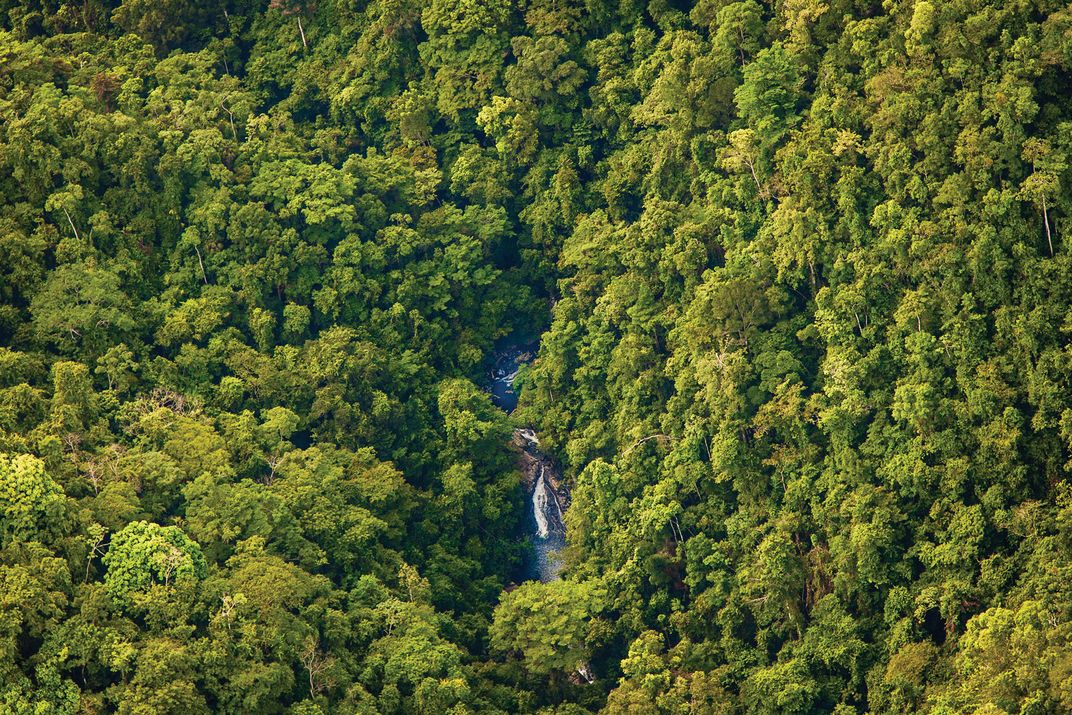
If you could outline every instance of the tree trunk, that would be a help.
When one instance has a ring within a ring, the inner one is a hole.
[[[1047,205],[1045,196],[1043,194],[1042,201],[1042,205],[1044,218],[1044,222],[1050,255],[1053,257],[1054,255],[1050,225],[1048,219]]]

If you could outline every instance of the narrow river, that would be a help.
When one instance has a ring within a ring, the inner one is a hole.
[[[540,449],[539,439],[533,429],[525,427],[514,430],[513,441],[520,451],[519,463],[529,497],[529,536],[532,546],[532,558],[525,571],[528,578],[548,582],[558,578],[563,566],[560,550],[565,546],[564,508],[568,505],[568,494],[561,485],[559,471],[553,460]],[[514,346],[497,353],[491,376],[491,388],[493,402],[508,413],[516,408],[518,397],[514,390],[514,382],[519,369],[534,358],[534,348],[530,346]]]

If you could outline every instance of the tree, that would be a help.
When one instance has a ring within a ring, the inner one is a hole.
[[[122,289],[119,276],[112,271],[93,262],[84,262],[60,266],[52,272],[34,297],[30,306],[36,336],[42,341],[52,343],[68,350],[78,345],[91,354],[102,354],[108,346],[136,326],[130,301]]]
[[[452,3],[435,0],[426,6],[421,15],[421,24],[429,38],[419,48],[421,58],[431,73],[431,85],[438,96],[437,107],[442,116],[457,120],[462,111],[474,111],[485,104],[491,93],[500,86],[502,62],[507,53],[511,12],[508,5],[497,0],[474,0],[463,3]]]
[[[180,529],[174,526],[161,526],[152,522],[139,521],[130,524],[112,537],[108,550],[102,560],[106,569],[105,584],[110,595],[120,603],[129,603],[134,595],[146,591],[153,583],[168,586],[183,579],[203,579],[207,574],[207,564],[199,545],[194,542]]]
[[[518,653],[523,658],[526,668],[537,673],[548,673],[556,671],[572,672],[585,669],[591,653],[589,636],[594,623],[605,607],[606,589],[596,581],[580,582],[560,580],[547,583],[529,582],[506,594],[496,609],[490,632],[492,647],[501,653]]]
[[[67,501],[62,488],[48,475],[43,461],[29,454],[13,455],[0,453],[0,537],[0,545],[28,541],[49,541],[57,536],[67,509]]]
[[[759,151],[760,176],[769,176],[774,149],[796,121],[800,79],[791,57],[782,44],[777,42],[756,54],[755,59],[743,68],[743,83],[733,92],[739,118],[754,132]]]
[[[156,46],[157,50],[163,52],[178,46],[191,35],[200,34],[206,25],[215,23],[217,16],[189,0],[166,0],[162,3],[150,2],[143,0],[124,0],[112,13],[112,21],[127,32],[131,32]]]

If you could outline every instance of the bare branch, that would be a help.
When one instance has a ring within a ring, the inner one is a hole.
[[[1048,244],[1049,250],[1051,257],[1055,256],[1054,253],[1050,225],[1048,219],[1047,204],[1045,194],[1042,195],[1042,205],[1044,218],[1044,222]]]
[[[203,263],[201,254],[198,247],[195,245],[194,247],[198,260],[201,272],[205,285],[209,284]]]
[[[642,444],[654,439],[657,440],[662,440],[673,443],[674,439],[672,436],[664,434],[653,434],[636,441],[623,452],[622,456],[626,456],[634,449]]]
[[[65,207],[61,207],[74,233],[76,239],[80,240],[80,236],[78,231],[73,221],[71,216]]]

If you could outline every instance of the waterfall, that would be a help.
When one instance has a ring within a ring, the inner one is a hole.
[[[547,539],[553,532],[562,533],[563,518],[561,508],[552,488],[549,483],[545,473],[545,466],[541,462],[539,474],[536,480],[533,492],[532,499],[534,517],[537,525],[537,537]]]
[[[537,457],[538,470],[535,475],[533,490],[531,500],[534,526],[533,545],[536,560],[534,576],[545,582],[556,580],[564,564],[561,551],[565,546],[565,530],[562,510],[550,475],[554,475],[554,467],[545,461],[546,457],[536,449],[530,447],[529,453]]]
[[[550,500],[544,474],[544,468],[541,464],[540,470],[532,496],[533,511],[537,526],[537,536],[540,538],[547,538],[550,532],[548,516],[548,503]]]
[[[561,508],[545,474],[545,465],[541,463],[539,472],[532,495],[533,512],[537,527],[537,536],[542,539],[547,539],[553,532],[562,533],[563,518]]]

